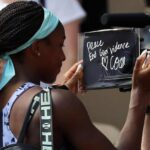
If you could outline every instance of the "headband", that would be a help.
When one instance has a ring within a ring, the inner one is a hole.
[[[6,65],[5,63],[4,68],[0,82],[0,91],[15,75],[15,69],[12,61],[9,55],[15,54],[22,51],[31,45],[33,45],[31,44],[37,40],[42,39],[46,37],[54,31],[58,25],[59,21],[57,17],[52,14],[53,13],[47,10],[48,9],[43,8],[44,12],[44,17],[43,22],[41,26],[37,32],[25,43],[14,50],[11,51],[6,53],[2,56],[1,55],[1,59],[5,60],[6,61]]]

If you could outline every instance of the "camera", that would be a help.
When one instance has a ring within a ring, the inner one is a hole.
[[[106,25],[106,29],[99,30],[95,31],[87,32],[84,33],[83,48],[83,55],[84,75],[85,85],[87,89],[95,89],[114,88],[118,88],[122,91],[128,91],[131,89],[132,81],[131,82],[133,70],[135,63],[136,59],[144,49],[148,49],[149,45],[149,40],[150,34],[148,25],[150,21],[150,15],[143,13],[135,13],[133,14],[104,14],[101,19],[102,24]]]

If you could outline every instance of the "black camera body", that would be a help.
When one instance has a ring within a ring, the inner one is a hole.
[[[149,49],[149,43],[150,35],[149,28],[148,24],[150,24],[150,18],[149,14],[141,13],[135,13],[133,14],[104,14],[101,19],[102,24],[106,27],[106,29],[84,33],[83,51],[84,69],[84,76],[85,84],[87,89],[95,89],[114,88],[118,88],[122,91],[128,91],[131,89],[132,81],[131,81],[133,69],[135,64],[136,59],[144,49]]]

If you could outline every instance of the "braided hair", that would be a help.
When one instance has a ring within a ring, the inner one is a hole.
[[[19,1],[11,4],[10,4],[6,7],[0,11],[0,55],[5,54],[3,53],[8,52],[15,49],[29,40],[36,32],[40,27],[43,21],[44,17],[44,13],[43,9],[40,5],[35,2],[31,1]]]

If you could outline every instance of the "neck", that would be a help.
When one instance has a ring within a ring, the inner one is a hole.
[[[35,67],[32,67],[31,64],[21,63],[13,60],[13,61],[15,68],[15,72],[16,74],[12,81],[14,83],[20,83],[31,82],[36,84],[40,84],[40,79],[39,81],[38,74],[37,75],[36,71]]]

